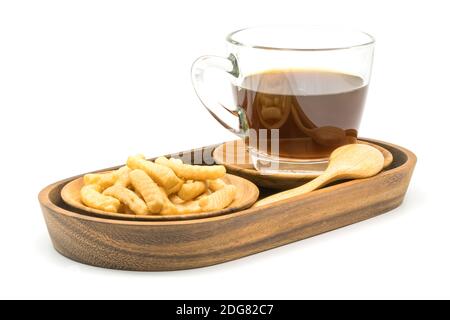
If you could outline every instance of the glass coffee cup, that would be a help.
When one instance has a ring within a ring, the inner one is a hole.
[[[204,56],[195,61],[192,68],[192,79],[197,95],[210,113],[225,127],[235,133],[245,141],[254,167],[263,174],[284,173],[294,173],[314,171],[315,166],[323,168],[333,150],[340,146],[356,142],[371,73],[374,47],[374,38],[366,33],[343,28],[327,27],[273,26],[242,29],[227,36],[228,57]]]

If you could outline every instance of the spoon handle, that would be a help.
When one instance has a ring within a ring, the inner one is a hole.
[[[331,182],[335,179],[335,175],[333,173],[325,171],[323,174],[312,180],[304,185],[275,194],[256,202],[252,207],[258,207],[262,206],[276,202],[292,197],[308,193],[317,189]]]

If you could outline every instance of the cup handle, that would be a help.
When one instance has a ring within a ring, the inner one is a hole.
[[[207,85],[211,85],[211,81],[207,81],[205,74],[207,70],[212,68],[224,71],[224,75],[232,76],[232,82],[238,78],[239,74],[237,63],[234,56],[230,55],[228,58],[217,56],[202,56],[195,61],[192,66],[191,74],[193,86],[198,97],[210,114],[220,123],[226,128],[237,135],[242,137],[246,135],[248,128],[248,126],[244,110],[236,105],[234,110],[228,108],[223,104],[208,90]]]

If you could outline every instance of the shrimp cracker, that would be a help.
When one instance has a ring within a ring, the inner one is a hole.
[[[203,211],[213,211],[222,209],[230,205],[234,199],[236,194],[236,187],[232,185],[227,185],[219,190],[214,192],[210,195],[199,200],[199,204]]]
[[[142,197],[151,213],[155,214],[159,213],[162,209],[166,195],[154,181],[142,170],[137,169],[130,172],[129,176],[132,184],[134,188]]]
[[[116,185],[124,187],[129,187],[131,183],[130,177],[129,174],[131,171],[132,170],[128,167],[126,166],[121,168],[116,171],[117,177],[117,181],[113,184]]]
[[[223,188],[227,184],[221,179],[217,179],[213,180],[209,180],[207,181],[207,185],[210,190],[214,192],[219,190]]]
[[[174,204],[183,204],[185,201],[178,196],[179,195],[173,194],[169,196],[169,200]]]
[[[191,200],[197,197],[206,191],[207,187],[206,188],[206,183],[202,181],[189,181],[185,183],[184,183],[178,193],[178,195],[182,200],[187,201]]]
[[[187,214],[198,213],[203,211],[199,204],[199,201],[190,201],[183,203],[179,204],[175,204],[169,201],[167,202],[166,202],[162,211],[161,212],[162,215],[176,215]]]
[[[103,195],[114,197],[128,207],[133,212],[138,215],[148,215],[148,209],[146,204],[137,194],[132,191],[124,187],[120,186],[112,186],[103,191]]]
[[[82,187],[81,192],[80,190],[81,201],[88,207],[108,212],[118,213],[120,206],[120,201],[111,196],[103,195],[100,191],[100,185],[89,184]]]
[[[118,176],[116,171],[111,171],[113,172],[104,173],[100,173],[86,174],[83,178],[84,184],[86,185],[90,185],[94,184],[99,186],[101,190],[100,191],[104,190],[109,187],[113,185],[117,180]]]
[[[184,164],[175,159],[168,159],[164,157],[160,157],[155,161],[157,164],[165,166],[172,169],[176,174],[177,176],[186,180],[204,180],[221,178],[226,174],[226,170],[224,166],[220,165],[207,166],[203,166]]]
[[[177,177],[177,176],[171,168],[158,164],[146,160],[139,156],[128,157],[127,165],[132,169],[139,169],[143,170],[146,174],[160,186],[162,186],[168,194],[175,193],[179,191],[184,181]]]

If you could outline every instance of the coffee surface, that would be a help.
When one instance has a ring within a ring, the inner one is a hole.
[[[279,156],[288,158],[315,159],[326,158],[337,147],[345,144],[355,142],[363,110],[367,89],[362,78],[353,75],[321,70],[273,70],[273,71],[251,75],[245,78],[240,85],[234,87],[237,98],[238,105],[244,109],[249,127],[254,129],[279,129]],[[267,153],[271,154],[270,131],[267,135],[257,133],[258,143],[265,142],[268,146]]]

